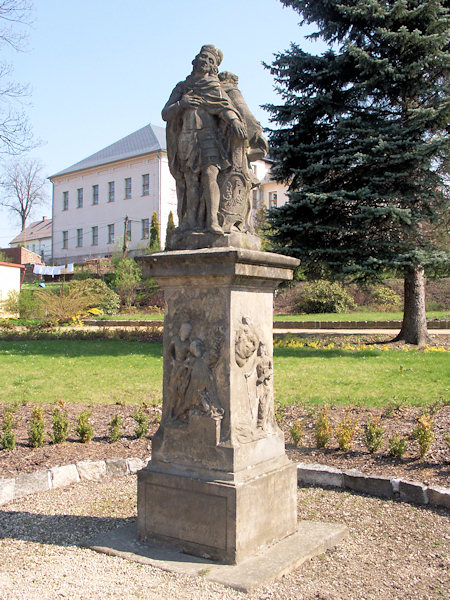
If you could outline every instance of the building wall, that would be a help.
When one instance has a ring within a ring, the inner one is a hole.
[[[25,241],[25,248],[41,256],[43,261],[50,260],[51,256],[52,248],[51,237],[46,238],[36,239],[29,241]]]
[[[123,241],[125,216],[128,216],[131,229],[131,239],[128,243],[128,248],[131,254],[140,253],[147,245],[149,240],[142,237],[142,219],[149,219],[150,225],[153,211],[157,212],[160,227],[162,244],[164,243],[168,212],[176,206],[175,187],[168,184],[169,177],[166,152],[157,152],[65,175],[53,177],[53,260],[55,264],[64,264],[70,262],[81,262],[85,259],[108,255],[121,246]],[[112,180],[115,184],[115,199],[112,203],[108,201],[108,184]],[[149,174],[149,195],[143,195],[142,179],[143,174]],[[131,199],[125,199],[125,178],[132,178]],[[98,204],[93,204],[92,189],[93,185],[98,185]],[[114,225],[114,242],[108,242],[108,225]],[[98,240],[96,245],[93,244],[92,231],[93,226],[98,226]],[[83,206],[78,209],[78,195],[77,190],[83,188]],[[63,210],[63,193],[68,191],[68,210]],[[83,230],[82,246],[78,244],[77,230]],[[67,231],[67,248],[63,248],[63,231]]]
[[[21,268],[17,266],[0,263],[0,317],[11,316],[4,310],[2,305],[4,300],[6,300],[11,291],[15,291],[20,292],[21,282]]]
[[[276,206],[280,207],[288,201],[287,190],[286,186],[283,184],[270,179],[270,172],[272,164],[271,161],[259,160],[252,163],[252,168],[257,177],[261,182],[257,199],[260,204],[262,201],[267,208],[272,204],[276,197]]]
[[[8,248],[1,249],[2,254],[4,254],[9,262],[17,264],[42,264],[41,256],[23,247],[12,247]]]

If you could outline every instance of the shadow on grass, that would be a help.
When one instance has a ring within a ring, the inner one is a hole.
[[[61,514],[55,515],[49,515],[26,512],[0,510],[0,539],[11,539],[62,546],[71,546],[75,545],[84,546],[92,538],[99,533],[105,532],[135,522],[135,517],[124,518],[100,517]]]
[[[53,357],[62,356],[67,357],[90,356],[111,356],[144,355],[154,357],[162,358],[162,344],[158,342],[144,342],[126,341],[118,339],[116,340],[46,340],[0,341],[0,357],[5,356],[11,357],[18,355],[24,356],[29,355],[39,355]]]

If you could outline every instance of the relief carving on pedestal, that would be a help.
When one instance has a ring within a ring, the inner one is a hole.
[[[223,338],[223,329],[217,326],[213,333],[212,340],[208,346],[198,337],[192,337],[192,325],[188,322],[183,322],[179,328],[178,333],[173,336],[169,344],[169,353],[171,360],[171,368],[168,381],[170,407],[168,413],[168,420],[173,422],[177,421],[183,423],[189,422],[189,415],[194,412],[218,419],[223,417],[224,411],[218,398],[215,374],[214,370],[220,357]]]
[[[235,357],[236,363],[242,370],[246,384],[250,429],[253,429],[253,436],[260,436],[273,431],[276,427],[274,416],[272,384],[273,370],[273,364],[265,343],[260,340],[253,325],[248,317],[242,317],[241,323],[236,332],[235,341]],[[239,435],[243,439],[249,437],[249,432],[245,433],[244,427]]]

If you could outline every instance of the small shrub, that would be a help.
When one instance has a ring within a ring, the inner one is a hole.
[[[388,439],[389,451],[389,455],[398,458],[402,458],[406,451],[406,442],[407,442],[406,438],[401,436],[397,434],[395,434]]]
[[[8,408],[4,413],[1,427],[2,433],[0,437],[0,448],[3,450],[14,450],[16,446],[16,438],[15,434],[13,430],[16,425],[16,422],[14,418],[14,414],[12,410]]]
[[[326,407],[325,407],[320,410],[315,425],[315,439],[317,448],[325,448],[329,441],[331,437],[332,433],[332,429],[328,415],[328,411]]]
[[[350,416],[351,409],[347,409],[345,413],[344,419],[339,422],[337,427],[336,434],[338,442],[339,449],[346,452],[350,450],[352,446],[353,440],[356,433],[357,427],[357,419]]]
[[[92,298],[93,302],[89,308],[95,307],[101,309],[104,314],[114,314],[119,311],[120,303],[120,299],[117,293],[109,287],[103,280],[90,277],[90,278],[71,282],[70,288],[75,291],[80,291]]]
[[[363,438],[366,447],[370,453],[374,453],[381,448],[384,431],[384,428],[379,425],[380,417],[372,419],[369,415],[368,421],[364,429]]]
[[[32,410],[32,414],[28,431],[28,439],[29,443],[32,448],[37,448],[42,446],[44,442],[45,431],[45,427],[43,411],[42,407],[39,405],[35,405]]]
[[[87,409],[80,414],[77,420],[77,426],[75,431],[79,437],[81,442],[84,443],[91,441],[93,434],[93,428],[89,421],[91,414],[91,410]]]
[[[298,447],[301,445],[303,438],[303,434],[304,424],[303,420],[296,420],[290,429],[290,434],[292,438],[293,442],[296,447]]]
[[[308,313],[339,313],[354,309],[356,305],[352,297],[339,282],[331,282],[323,280],[306,284],[303,288],[301,298],[298,304],[298,310]]]
[[[401,298],[394,290],[389,287],[381,285],[378,285],[373,288],[372,293],[372,297],[375,304],[377,308],[381,311],[389,311],[397,309],[401,306]]]
[[[67,410],[63,410],[64,406],[63,402],[59,402],[61,408],[55,407],[52,412],[52,432],[50,435],[52,444],[57,444],[65,442],[67,438],[69,431],[69,425],[68,414]]]
[[[417,419],[417,424],[413,431],[413,436],[419,444],[419,449],[420,457],[423,458],[430,448],[434,440],[433,421],[429,414],[424,414]]]
[[[122,421],[119,413],[116,413],[114,417],[111,420],[109,424],[109,442],[113,443],[119,440],[121,436]]]
[[[133,414],[133,418],[138,426],[135,429],[135,435],[137,439],[141,439],[147,435],[149,427],[148,422],[148,417],[143,408],[141,407]]]
[[[276,421],[280,427],[285,417],[285,413],[286,407],[282,405],[278,402],[274,402],[274,414]]]

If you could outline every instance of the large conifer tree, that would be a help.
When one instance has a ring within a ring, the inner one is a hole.
[[[399,269],[405,276],[404,320],[399,338],[414,344],[423,344],[427,337],[423,277],[424,269],[432,268],[445,261],[439,217],[444,214],[448,188],[448,128],[450,112],[449,85],[449,10],[445,0],[280,0],[302,15],[304,23],[317,23],[318,29],[314,36],[325,41],[330,48],[320,56],[306,53],[293,43],[287,52],[277,54],[271,67],[284,103],[267,107],[278,126],[270,135],[276,178],[290,184],[290,203],[270,212],[272,240],[277,251],[299,257],[309,272],[326,272],[330,277],[375,278],[387,268]]]

